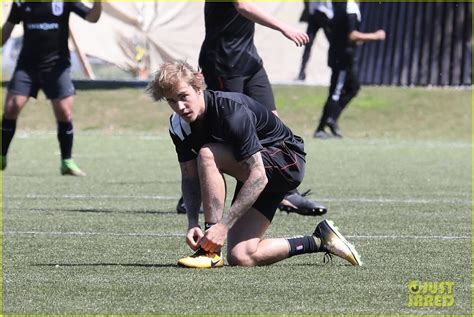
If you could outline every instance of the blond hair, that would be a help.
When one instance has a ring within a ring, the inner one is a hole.
[[[159,101],[164,99],[164,94],[168,92],[173,92],[176,88],[177,82],[183,81],[190,85],[195,91],[203,90],[205,86],[203,77],[201,73],[194,70],[186,61],[176,61],[163,63],[158,70],[153,74],[153,78],[148,85],[146,90],[148,94],[150,94],[155,101]]]

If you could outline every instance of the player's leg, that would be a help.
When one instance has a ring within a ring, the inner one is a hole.
[[[360,257],[356,250],[330,221],[324,220],[317,225],[313,234],[288,238],[282,238],[262,239],[271,222],[272,209],[274,214],[275,208],[271,201],[275,202],[274,197],[275,193],[267,193],[260,197],[259,207],[252,208],[235,223],[233,227],[229,230],[227,244],[227,258],[230,265],[251,267],[272,264],[293,256],[311,253],[323,252],[338,256],[349,262],[355,266],[362,264]],[[256,208],[264,211],[260,212]]]
[[[297,79],[300,80],[304,81],[306,77],[306,71],[305,73],[307,63],[309,60],[311,53],[312,46],[316,37],[316,35],[320,27],[320,24],[318,23],[316,14],[311,14],[313,15],[309,15],[308,21],[307,32],[309,38],[309,42],[305,45],[304,50],[302,57],[302,59],[300,71]]]
[[[348,68],[344,84],[337,107],[332,116],[333,120],[337,122],[342,112],[354,97],[356,96],[360,89],[360,84],[358,79],[357,71],[354,65],[353,67]]]
[[[15,133],[17,119],[30,97],[37,97],[38,85],[35,77],[34,72],[23,69],[17,67],[10,81],[3,109],[2,126],[2,171],[7,167],[7,156],[8,150]]]
[[[316,138],[324,139],[329,137],[324,130],[326,126],[330,127],[333,135],[341,137],[340,133],[336,130],[334,126],[328,126],[335,121],[333,118],[339,106],[338,104],[345,84],[346,78],[346,71],[335,68],[332,71],[330,88],[329,89],[329,95],[323,109],[319,124],[313,135]]]
[[[86,175],[77,165],[72,158],[72,152],[74,136],[74,130],[72,118],[75,90],[70,77],[70,69],[67,67],[61,67],[48,72],[43,72],[41,77],[44,92],[52,104],[57,123],[57,134],[61,155],[61,175],[82,176]]]

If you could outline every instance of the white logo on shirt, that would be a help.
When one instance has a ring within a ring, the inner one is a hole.
[[[64,4],[62,1],[53,1],[52,4],[52,12],[55,16],[59,16],[63,14]]]

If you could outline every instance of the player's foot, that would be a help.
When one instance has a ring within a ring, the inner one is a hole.
[[[288,213],[293,212],[301,215],[310,216],[319,216],[323,215],[327,212],[327,208],[322,205],[307,199],[304,197],[310,194],[310,190],[309,190],[301,194],[297,192],[288,193],[278,207],[279,209]]]
[[[86,176],[86,173],[83,172],[72,159],[66,159],[61,161],[61,174],[63,175],[76,176]]]
[[[4,157],[2,154],[1,158],[2,162],[2,170],[5,170],[7,166],[7,158],[6,154]]]
[[[183,197],[181,197],[178,202],[176,208],[177,213],[180,214],[186,214],[186,207],[184,203]]]
[[[323,139],[327,139],[331,137],[323,130],[316,130],[313,135],[314,138]]]
[[[359,266],[363,264],[362,263],[359,255],[352,244],[349,243],[342,235],[334,225],[332,221],[324,220],[316,226],[313,235],[321,240],[321,249],[325,251],[330,254],[338,256],[346,260],[355,266]]]
[[[176,208],[177,213],[180,214],[186,214],[186,207],[184,203],[183,197],[181,197],[178,202]],[[202,206],[199,211],[199,213],[203,213],[204,212],[202,208]]]
[[[329,117],[326,123],[326,124],[329,128],[331,132],[334,137],[341,138],[343,137],[339,128],[337,121]]]
[[[178,260],[178,266],[190,268],[215,268],[224,266],[224,261],[222,257],[221,252],[217,253],[213,253],[205,251],[205,250],[200,248],[192,255]]]
[[[298,76],[297,80],[301,81],[305,81],[306,75],[304,71],[302,70],[301,70]]]

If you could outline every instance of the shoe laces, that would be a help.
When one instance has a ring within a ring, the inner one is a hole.
[[[328,251],[324,254],[323,261],[324,264],[328,264],[328,263],[332,262],[332,258],[333,258],[332,254]]]
[[[305,197],[311,195],[311,189],[309,189],[307,190],[302,193],[300,193],[300,196]]]

